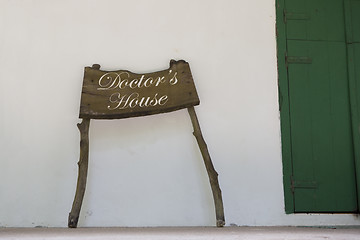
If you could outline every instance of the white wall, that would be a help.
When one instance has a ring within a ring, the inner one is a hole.
[[[67,0],[0,0],[0,147],[0,227],[33,227],[38,226],[65,227],[75,192],[79,151],[79,134],[77,129],[80,94],[84,67],[98,62],[105,70],[126,69],[136,72],[147,72],[167,69],[170,58],[187,60],[190,64],[201,102],[196,109],[222,187],[227,225],[299,225],[360,224],[359,220],[353,215],[286,215],[284,211],[281,150],[278,104],[274,0],[183,0],[179,1],[159,0],[81,0],[77,1]],[[90,128],[90,163],[87,189],[78,226],[199,226],[215,224],[213,201],[205,169],[192,132],[192,128],[186,109],[172,113],[124,120],[104,121],[92,121]]]

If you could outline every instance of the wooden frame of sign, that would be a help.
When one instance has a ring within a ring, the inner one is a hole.
[[[212,163],[207,146],[202,135],[199,123],[194,107],[200,103],[188,63],[183,60],[177,61],[171,60],[169,69],[153,73],[139,74],[124,70],[114,71],[104,71],[100,70],[100,65],[95,64],[91,67],[85,67],[84,77],[82,91],[79,118],[82,118],[82,122],[78,124],[81,138],[80,143],[80,158],[78,164],[79,169],[78,173],[77,186],[74,200],[68,220],[68,227],[76,229],[86,186],[88,166],[89,142],[89,137],[88,133],[90,124],[90,119],[117,119],[149,115],[174,111],[180,109],[187,108],[194,128],[194,134],[200,149],[209,178],[214,200],[216,217],[216,225],[221,228],[225,223],[223,204],[221,192],[218,181],[218,175]]]

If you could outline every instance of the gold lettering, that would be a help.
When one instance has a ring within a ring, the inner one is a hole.
[[[167,95],[164,95],[160,97],[158,101],[158,104],[162,106],[166,104],[168,100],[169,100]]]
[[[144,86],[147,88],[153,84],[153,78],[150,77],[146,79],[144,83]]]
[[[164,80],[165,78],[163,75],[162,77],[158,77],[155,85],[156,87],[159,86],[160,83],[164,83],[166,81]]]
[[[116,103],[118,104],[113,107],[112,108],[109,104],[108,108],[109,110],[113,110],[119,108],[123,109],[125,107],[121,107],[119,106],[123,103],[124,97],[127,95],[125,95],[121,97],[121,96],[119,92],[116,92],[114,93],[110,96],[109,101],[112,103]]]
[[[135,78],[136,79],[131,80],[129,86],[130,88],[135,89],[133,88],[138,87],[136,85],[138,84],[139,80]]]
[[[113,89],[117,87],[118,87],[119,83],[120,82],[118,82],[120,78],[119,74],[115,73],[106,73],[99,79],[98,83],[100,87],[96,89],[99,90],[106,90]]]
[[[169,81],[169,82],[171,85],[175,85],[178,81],[177,76],[176,78],[177,73],[176,71],[174,75]]]

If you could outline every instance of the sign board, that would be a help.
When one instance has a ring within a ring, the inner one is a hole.
[[[225,222],[223,205],[221,191],[218,181],[218,175],[212,163],[208,149],[202,134],[194,106],[199,104],[199,100],[191,73],[189,65],[186,61],[182,60],[178,61],[171,60],[169,69],[157,72],[141,74],[133,73],[127,70],[109,71],[102,71],[98,64],[85,68],[80,107],[80,112],[79,117],[82,118],[82,122],[78,124],[81,138],[80,143],[80,158],[78,163],[79,169],[76,191],[71,211],[68,220],[68,226],[76,229],[85,191],[88,167],[89,147],[89,128],[91,119],[116,119],[142,116],[173,111],[178,110],[183,108],[187,108],[193,125],[194,131],[193,133],[198,143],[210,181],[215,205],[216,221],[216,225],[220,227],[224,226]]]
[[[126,70],[108,71],[103,71],[93,66],[85,68],[81,99],[79,118],[104,119],[115,119],[132,117],[148,115],[173,111],[198,105],[200,101],[197,94],[189,65],[186,61],[182,60],[178,61],[171,60],[169,69],[151,73],[140,74],[131,72]]]

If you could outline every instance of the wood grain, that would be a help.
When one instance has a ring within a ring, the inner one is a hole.
[[[78,174],[77,186],[75,196],[72,207],[71,211],[68,218],[68,228],[76,228],[78,221],[81,208],[83,199],[85,193],[87,178],[88,166],[89,144],[89,134],[88,134],[90,123],[90,119],[84,118],[81,123],[77,125],[80,132],[81,137],[80,144],[80,156],[78,164],[79,169]]]
[[[185,60],[176,61],[172,60],[168,69],[157,72],[141,74],[133,73],[127,70],[107,71],[98,70],[99,66],[85,68],[79,118],[104,119],[116,119],[141,116],[169,112],[197,105],[200,103],[196,90],[189,65]]]
[[[203,137],[200,126],[194,107],[190,107],[188,110],[194,130],[193,134],[195,137],[198,143],[204,162],[208,175],[213,195],[214,202],[215,206],[216,218],[216,223],[217,227],[223,227],[225,224],[224,210],[223,206],[222,195],[218,180],[218,174],[215,169],[212,162],[208,149],[207,145]]]

